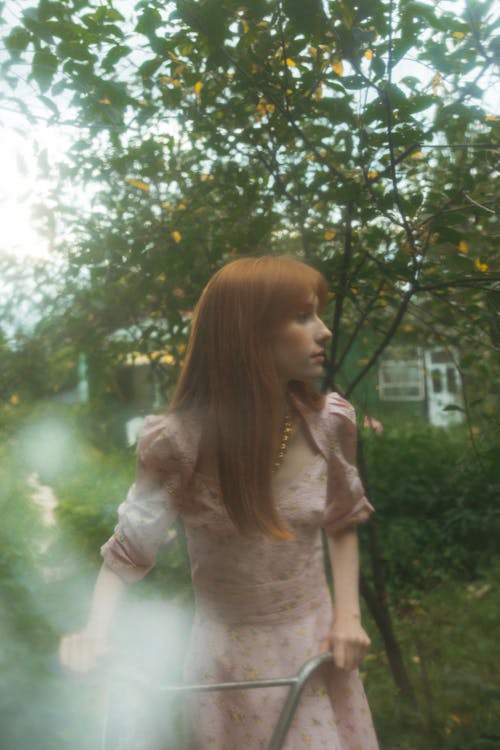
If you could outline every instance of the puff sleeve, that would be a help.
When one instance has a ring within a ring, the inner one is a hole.
[[[323,520],[323,526],[328,534],[334,534],[356,524],[368,520],[375,508],[367,501],[356,463],[357,440],[356,419],[354,410],[350,403],[335,393],[330,393],[327,398],[325,418],[325,427],[327,436],[328,468],[326,507]]]
[[[169,416],[146,416],[138,442],[135,482],[131,487],[124,502],[118,507],[118,521],[113,535],[101,548],[101,554],[106,564],[121,578],[127,582],[137,581],[145,576],[155,564],[157,551],[164,540],[167,528],[176,519],[179,497],[182,486],[181,462],[177,460],[175,434],[169,421]]]

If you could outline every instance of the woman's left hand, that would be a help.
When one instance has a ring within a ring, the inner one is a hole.
[[[323,645],[325,649],[332,651],[335,665],[342,670],[349,671],[356,669],[369,650],[371,642],[367,634],[361,624],[360,618],[356,616],[338,617],[334,619],[329,638]]]

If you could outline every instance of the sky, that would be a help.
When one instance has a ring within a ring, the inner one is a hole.
[[[1,228],[0,249],[21,257],[46,258],[50,257],[47,241],[37,230],[32,215],[33,207],[38,197],[43,197],[37,178],[36,158],[34,143],[38,143],[43,148],[47,149],[51,159],[57,160],[71,142],[71,136],[60,127],[39,125],[23,136],[15,126],[16,117],[5,118],[0,108],[0,161],[4,178],[0,184],[0,224]]]

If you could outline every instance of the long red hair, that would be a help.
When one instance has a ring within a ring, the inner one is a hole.
[[[184,365],[171,405],[174,412],[194,412],[202,422],[201,451],[212,448],[215,455],[216,469],[223,502],[236,527],[243,533],[260,531],[274,538],[288,539],[293,537],[278,514],[271,492],[272,469],[278,452],[282,426],[282,387],[275,369],[272,351],[273,339],[282,324],[309,303],[312,293],[318,296],[320,310],[326,305],[327,285],[323,276],[308,265],[289,256],[267,256],[240,258],[222,267],[207,284],[194,311],[191,332]],[[288,389],[313,410],[321,408],[324,398],[307,383],[291,381]]]

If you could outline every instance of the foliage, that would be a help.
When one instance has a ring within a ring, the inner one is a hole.
[[[498,442],[490,441],[477,454],[463,428],[448,430],[414,425],[410,427],[393,428],[380,434],[366,436],[364,447],[370,481],[369,491],[377,511],[376,520],[388,585],[395,603],[406,600],[416,590],[432,587],[449,576],[462,580],[474,580],[498,553],[497,541],[500,530],[499,487],[497,466]]]
[[[14,86],[26,61],[52,121],[60,120],[59,105],[69,103],[83,128],[60,170],[60,183],[49,191],[50,211],[41,207],[41,219],[68,260],[66,282],[59,296],[61,314],[50,318],[44,329],[63,340],[71,339],[102,362],[118,356],[108,339],[110,331],[147,319],[151,323],[135,342],[137,349],[149,355],[158,347],[176,346],[183,341],[187,316],[207,277],[227,258],[264,249],[299,252],[323,268],[332,284],[334,341],[329,377],[333,379],[354,339],[368,326],[375,334],[372,352],[347,385],[350,394],[405,320],[450,342],[471,337],[485,349],[497,343],[494,297],[497,274],[494,173],[498,123],[485,107],[481,83],[489,81],[497,45],[491,1],[470,0],[461,8],[412,1],[310,3],[306,10],[295,1],[178,0],[170,3],[138,1],[129,18],[118,7],[74,0],[66,3],[41,2],[25,11],[7,35],[4,72]],[[72,196],[76,190],[88,195],[90,207],[76,210]],[[176,378],[176,365],[164,372],[167,387]],[[339,328],[349,335],[344,350],[337,342]],[[168,320],[167,333],[154,321]]]
[[[500,607],[496,583],[498,572],[498,562],[488,566],[488,572],[469,583],[447,579],[430,591],[415,591],[412,599],[395,613],[396,628],[402,642],[413,682],[417,689],[417,710],[408,707],[389,682],[385,653],[376,632],[370,632],[373,643],[370,654],[364,662],[363,669],[369,698],[383,747],[394,750],[495,750],[500,736],[500,723],[497,669],[491,658],[492,651],[488,641],[495,632]]]

